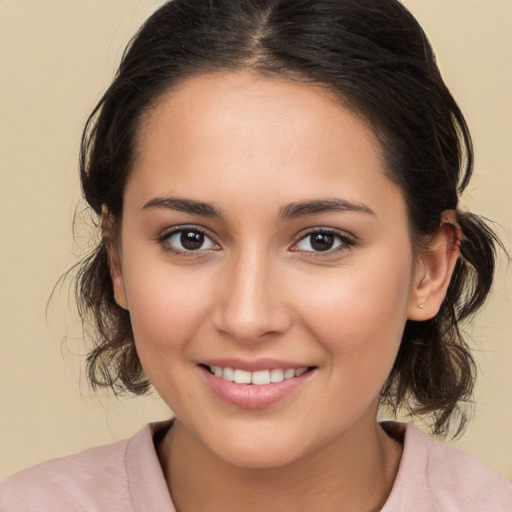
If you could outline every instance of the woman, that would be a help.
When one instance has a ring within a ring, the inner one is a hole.
[[[412,425],[376,422],[380,403],[430,418],[434,433],[459,432],[465,424],[463,405],[471,396],[475,366],[457,326],[479,308],[491,289],[496,237],[478,217],[458,209],[458,198],[470,179],[472,164],[471,140],[463,117],[441,78],[423,31],[405,8],[393,0],[283,0],[197,1],[174,0],[157,11],[143,26],[124,56],[117,77],[89,119],[82,145],[81,173],[84,196],[102,222],[102,242],[84,264],[77,280],[83,319],[96,323],[96,346],[88,358],[91,383],[142,394],[152,385],[176,415],[173,421],[148,426],[132,439],[35,466],[8,479],[2,486],[1,510],[179,510],[286,510],[353,511],[512,510],[512,489],[507,481],[472,457],[435,442]]]

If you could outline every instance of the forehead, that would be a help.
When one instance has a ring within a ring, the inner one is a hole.
[[[327,143],[339,135],[352,144],[357,144],[380,154],[380,145],[372,129],[366,121],[344,105],[342,96],[334,94],[327,85],[305,83],[282,77],[265,77],[251,71],[216,72],[187,79],[161,96],[145,116],[139,131],[138,152],[142,153],[152,145],[147,136],[154,140],[157,133],[170,132],[180,136],[175,141],[168,139],[165,143],[177,146],[186,135],[202,135],[205,144],[215,137],[218,143],[221,138],[234,141],[237,136],[244,137],[248,146],[252,140],[264,141],[266,134],[273,143],[282,142],[285,134],[291,142],[315,141]],[[279,140],[274,139],[274,129],[286,131]]]
[[[380,145],[370,126],[338,100],[327,87],[297,82],[284,78],[269,78],[245,71],[217,73],[188,79],[162,96],[145,117],[139,132],[133,178],[146,189],[148,195],[171,194],[182,185],[197,194],[232,192],[238,187],[253,186],[255,191],[277,189],[291,196],[288,200],[302,199],[298,196],[331,196],[334,189],[350,195],[353,181],[366,182],[369,188],[375,188],[376,178],[388,181]]]

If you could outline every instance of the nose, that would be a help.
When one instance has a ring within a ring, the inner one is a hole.
[[[291,315],[285,299],[284,280],[277,263],[273,264],[268,256],[253,252],[253,255],[242,255],[226,267],[222,280],[219,284],[219,294],[213,318],[215,328],[241,343],[254,343],[285,332],[291,326]]]

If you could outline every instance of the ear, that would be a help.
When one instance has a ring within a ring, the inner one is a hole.
[[[115,302],[122,308],[128,310],[128,305],[124,283],[121,258],[120,237],[116,235],[112,215],[109,211],[106,205],[102,205],[102,215],[101,219],[102,237],[108,254],[110,274],[112,280]]]
[[[462,235],[462,231],[456,220],[456,214],[454,210],[443,211],[441,225],[438,231],[429,241],[419,255],[415,271],[414,284],[410,299],[408,311],[408,320],[423,321],[433,318],[439,310],[444,299],[460,252],[459,248]]]

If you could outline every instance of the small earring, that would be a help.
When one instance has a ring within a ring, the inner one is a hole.
[[[422,304],[418,304],[418,306],[416,306],[420,309],[423,309],[424,307],[424,305]]]

